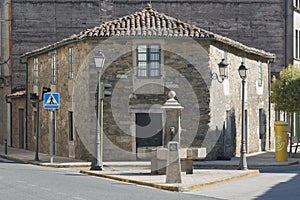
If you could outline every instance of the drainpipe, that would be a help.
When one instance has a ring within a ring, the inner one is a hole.
[[[284,13],[285,11],[284,17],[285,15],[285,31],[284,29],[285,33],[285,38],[284,53],[285,51],[284,59],[285,69],[288,65],[288,51],[287,53],[288,47],[288,19],[289,3],[291,1],[285,0],[287,1],[284,1],[285,10]]]
[[[6,96],[7,112],[7,143],[9,147],[12,147],[12,114],[11,116],[12,112],[12,106],[11,99]]]
[[[273,60],[268,60],[268,87],[269,103],[268,114],[269,115],[268,118],[269,123],[268,121],[269,137],[268,135],[269,150],[271,150],[272,140],[271,142],[271,137],[272,133],[271,135],[272,130],[271,123],[271,84],[272,78],[271,71],[271,67],[275,60],[276,59],[271,59]]]

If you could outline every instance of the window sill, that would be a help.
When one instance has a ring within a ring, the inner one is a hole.
[[[159,75],[161,76],[152,76],[154,77],[150,76],[152,77],[148,76],[146,77],[140,76],[136,76],[136,78],[141,79],[159,79],[163,76]]]

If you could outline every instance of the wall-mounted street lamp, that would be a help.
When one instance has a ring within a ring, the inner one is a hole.
[[[100,109],[101,105],[100,107],[101,94],[100,96],[101,90],[101,85],[100,87],[101,79],[101,71],[104,65],[105,59],[105,58],[101,51],[99,51],[99,52],[95,54],[94,59],[95,65],[98,70],[98,74],[97,101],[97,114],[96,127],[95,146],[95,151],[92,160],[91,166],[91,170],[102,170],[102,152],[101,150],[102,148],[103,138],[101,138],[100,131],[101,128],[100,127],[101,120],[100,113],[101,113]]]
[[[225,61],[225,59],[221,59],[223,60],[218,64],[219,70],[219,77],[217,73],[212,73],[211,77],[213,80],[217,80],[220,84],[221,83],[223,82],[226,77],[227,79],[226,70],[228,65]],[[220,80],[219,78],[220,76]]]
[[[245,80],[247,76],[247,69],[243,62],[242,62],[238,70],[240,76],[242,80],[242,117],[241,134],[241,154],[240,158],[239,169],[243,170],[247,170],[248,169],[247,165],[246,154],[246,147],[245,130],[245,110],[244,106],[245,102],[244,95],[245,97]]]

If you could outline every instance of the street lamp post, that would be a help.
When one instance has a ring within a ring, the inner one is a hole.
[[[247,165],[246,152],[246,146],[245,129],[245,108],[244,103],[245,105],[245,98],[244,100],[245,94],[245,82],[247,69],[243,62],[242,62],[238,70],[239,72],[239,74],[242,80],[242,117],[241,134],[241,153],[240,158],[239,169],[243,170],[247,170],[248,169]]]
[[[103,142],[101,142],[103,139],[100,135],[101,130],[100,132],[101,126],[100,128],[101,118],[100,113],[101,113],[100,109],[101,109],[100,105],[101,97],[101,69],[103,68],[105,60],[105,58],[101,51],[100,51],[94,56],[94,60],[96,68],[98,68],[98,77],[97,96],[97,114],[96,127],[95,146],[95,150],[92,161],[91,166],[91,170],[102,170],[102,155],[101,157],[102,152],[100,152],[102,148],[101,146]]]
[[[35,93],[30,93],[30,100],[32,101],[32,105],[37,109],[35,115],[35,141],[36,139],[35,144],[35,156],[34,160],[37,161],[39,161],[38,146],[39,148],[38,142],[39,142],[38,138],[39,140],[39,105],[42,100],[39,100],[39,96]]]

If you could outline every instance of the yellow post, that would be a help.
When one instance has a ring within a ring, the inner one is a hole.
[[[273,128],[275,129],[276,143],[275,157],[276,161],[282,162],[283,161],[288,161],[287,144],[288,146],[288,133],[287,135],[288,128],[288,124],[284,122],[280,121],[274,123],[275,127]]]

